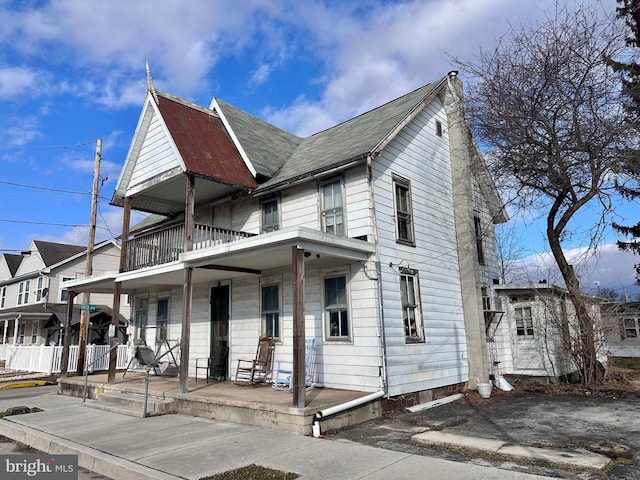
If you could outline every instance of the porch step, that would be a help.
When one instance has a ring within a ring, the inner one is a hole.
[[[84,404],[89,407],[126,415],[138,417],[143,417],[144,409],[144,395],[136,393],[104,392],[99,394],[97,400],[89,400]],[[150,395],[147,396],[147,416],[153,416],[170,413],[174,410],[174,400]]]

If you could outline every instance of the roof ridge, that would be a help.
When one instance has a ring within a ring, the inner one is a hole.
[[[197,104],[193,102],[177,96],[155,89],[158,96],[168,100],[173,101],[180,104],[184,106],[201,112],[202,113],[210,115],[216,118],[220,118],[218,114],[213,110],[207,107],[202,106]]]

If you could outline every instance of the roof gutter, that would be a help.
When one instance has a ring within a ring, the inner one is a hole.
[[[367,153],[354,157],[327,170],[318,171],[310,175],[299,177],[295,177],[287,181],[283,181],[265,189],[266,190],[253,191],[253,196],[258,197],[263,196],[271,193],[275,191],[301,184],[312,180],[328,176],[361,163],[371,154]]]

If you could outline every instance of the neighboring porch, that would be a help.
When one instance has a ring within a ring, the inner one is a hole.
[[[188,394],[180,393],[180,383],[178,377],[171,377],[150,375],[148,386],[148,404],[163,400],[165,412],[172,412],[285,431],[311,436],[315,413],[337,406],[349,407],[330,416],[325,416],[320,423],[322,432],[365,422],[382,416],[382,398],[370,400],[372,393],[323,388],[316,388],[307,392],[306,397],[307,405],[303,408],[291,407],[292,393],[274,390],[269,383],[262,386],[240,385],[230,381],[208,383],[204,380],[190,382]],[[117,373],[115,382],[109,384],[107,373],[94,374],[87,376],[87,404],[103,403],[104,396],[121,397],[123,402],[132,405],[135,399],[144,399],[146,374],[129,371],[124,378],[122,372]],[[83,397],[85,376],[74,376],[58,379],[60,394]],[[142,413],[141,404],[136,407]]]

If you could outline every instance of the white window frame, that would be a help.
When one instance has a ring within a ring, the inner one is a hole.
[[[413,269],[405,268],[400,268],[400,298],[402,311],[403,325],[405,336],[405,343],[423,343],[425,340],[420,298],[420,288],[418,271]]]
[[[17,305],[25,305],[29,303],[30,283],[31,279],[29,279],[19,283],[19,287],[17,299]]]
[[[162,342],[168,339],[168,327],[170,312],[170,301],[169,297],[161,297],[156,300],[156,342]],[[166,310],[161,317],[160,310],[160,304],[166,304]]]
[[[63,276],[61,277],[60,278],[60,295],[59,297],[61,302],[67,302],[68,298],[68,289],[67,289],[62,286],[65,281],[75,280],[75,277],[67,276]]]
[[[8,287],[4,286],[0,289],[0,309],[4,309],[6,305],[6,298],[7,288]]]
[[[135,318],[136,339],[142,339],[146,341],[146,332],[148,328],[149,304],[149,297],[141,297],[136,299]]]
[[[31,342],[32,345],[36,345],[38,343],[39,331],[39,321],[33,321],[32,325]]]
[[[637,318],[628,317],[622,319],[622,325],[623,339],[636,339],[640,338],[640,323]]]
[[[17,339],[16,343],[21,345],[24,344],[24,340],[26,327],[26,322],[19,322],[17,330],[16,341]]]
[[[535,335],[534,336],[533,315],[533,308],[530,306],[523,306],[519,307],[514,307],[514,316],[516,324],[516,333],[518,338],[523,339],[533,339]],[[525,315],[526,312],[529,315]]]
[[[320,203],[321,231],[339,236],[344,236],[346,232],[344,202],[344,188],[342,178],[334,178],[334,179],[320,183],[319,187]],[[326,187],[331,187],[330,193],[332,196],[326,195],[329,191]],[[339,200],[340,204],[338,206],[336,200]],[[331,220],[331,228],[329,225],[329,220]]]
[[[349,292],[349,284],[348,273],[345,271],[325,273],[322,278],[322,300],[325,334],[325,340],[329,342],[347,342],[351,341],[351,330],[352,326],[350,309]],[[327,282],[338,279],[344,279],[344,301],[341,302],[327,303],[328,299]],[[338,330],[332,329],[336,313],[338,316]],[[346,321],[346,328],[341,324]]]
[[[261,202],[261,233],[267,233],[279,230],[280,228],[280,202],[278,197],[273,197],[266,199]],[[273,211],[269,212],[265,211],[266,207],[273,204],[275,205],[275,212]]]
[[[282,291],[281,284],[279,283],[270,282],[261,284],[260,289],[261,328],[261,334],[265,336],[271,337],[276,341],[280,341],[282,337]],[[266,308],[265,303],[266,298],[265,293],[265,289],[272,289],[277,288],[276,295],[277,308]]]
[[[45,289],[44,282],[45,284],[44,279],[46,279],[42,276],[39,276],[37,282],[35,293],[35,301],[39,303],[42,299],[42,294],[44,287]]]
[[[415,246],[414,220],[412,195],[411,186],[411,182],[407,179],[394,175],[392,183],[393,187],[393,200],[396,231],[396,242],[404,245]],[[406,192],[406,197],[408,205],[405,207],[399,204],[398,198],[399,188]],[[401,224],[405,226],[401,230]]]

